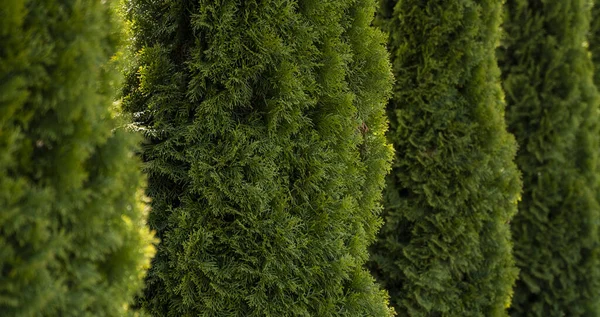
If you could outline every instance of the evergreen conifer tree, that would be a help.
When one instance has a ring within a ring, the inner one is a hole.
[[[498,53],[507,100],[507,119],[509,130],[514,133],[520,146],[517,156],[517,163],[523,173],[524,191],[518,214],[512,222],[516,263],[520,269],[520,277],[516,285],[511,312],[512,316],[598,316],[600,300],[600,276],[598,224],[600,220],[598,172],[599,129],[598,95],[593,83],[593,68],[585,43],[590,21],[588,2],[583,0],[548,1],[536,0],[507,0],[505,10],[505,38]]]
[[[371,267],[376,276],[387,288],[398,315],[421,316],[504,316],[517,273],[512,255],[509,222],[515,212],[521,184],[514,160],[516,145],[513,136],[507,133],[504,118],[504,105],[495,53],[499,32],[501,0],[470,1],[440,0],[382,0],[376,23],[389,35],[389,46],[396,83],[392,99],[388,106],[390,129],[388,137],[396,149],[396,158],[387,181],[384,208],[385,223],[373,248]]]
[[[592,2],[591,21],[589,36],[588,41],[590,50],[592,55],[592,59],[594,66],[594,82],[598,91],[600,84],[600,1],[596,0]]]
[[[144,206],[141,202],[141,175],[132,151],[137,139],[117,128],[110,109],[116,90],[110,84],[117,74],[108,70],[109,59],[114,53],[118,38],[113,29],[113,16],[104,1],[6,0],[0,6],[0,316],[124,316],[135,293],[140,290],[153,248],[150,232],[145,226]]]
[[[161,240],[149,274],[144,297],[139,304],[154,316],[390,316],[384,291],[379,290],[364,265],[368,257],[367,248],[381,224],[379,200],[393,150],[385,141],[385,106],[391,87],[391,73],[384,45],[385,37],[370,25],[374,16],[375,0],[248,0],[152,1],[130,0],[126,9],[135,40],[131,51],[137,53],[126,80],[124,105],[134,116],[136,125],[147,134],[142,155],[149,180],[148,194],[153,200],[149,222]]]

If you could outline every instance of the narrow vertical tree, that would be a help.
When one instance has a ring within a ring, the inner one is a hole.
[[[110,11],[104,1],[4,0],[0,9],[0,316],[124,316],[134,295],[141,287],[152,249],[150,232],[145,228],[144,207],[140,200],[141,175],[132,151],[137,140],[119,129],[114,131],[116,123],[110,110],[116,90],[109,85],[116,74],[108,70],[107,63],[115,51],[116,40]]]
[[[518,172],[513,161],[516,149],[515,139],[505,130],[504,105],[495,53],[499,32],[501,0],[466,1],[442,0],[382,0],[377,23],[389,36],[389,44],[396,83],[392,100],[389,104],[390,130],[388,136],[396,151],[396,159],[387,183],[384,214],[386,222],[372,251],[372,269],[388,290],[398,313],[413,316],[505,316],[516,274],[510,239],[509,221],[515,213],[521,185]]]
[[[545,1],[539,0],[507,0],[505,10],[505,38],[499,52],[503,81],[507,99],[507,121],[520,146],[517,156],[517,163],[523,173],[524,191],[518,214],[512,223],[516,262],[521,271],[516,287],[511,311],[513,316],[598,316],[600,300],[600,264],[598,260],[600,209],[598,202],[600,191],[598,184],[599,118],[599,98],[593,83],[593,68],[585,43],[590,21],[586,0]]]
[[[135,40],[131,51],[137,53],[124,89],[125,105],[147,136],[142,154],[149,177],[148,193],[152,200],[151,226],[162,240],[148,277],[145,295],[139,304],[155,316],[390,316],[385,296],[363,266],[368,257],[367,249],[380,225],[379,201],[392,150],[385,142],[385,105],[391,86],[391,74],[382,34],[370,26],[376,9],[374,0],[211,0],[166,2],[130,0],[127,9]]]

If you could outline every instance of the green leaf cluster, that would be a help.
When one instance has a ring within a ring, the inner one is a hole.
[[[376,276],[390,292],[391,300],[400,316],[505,316],[517,272],[513,258],[509,222],[515,213],[521,187],[520,177],[514,162],[516,144],[513,136],[507,132],[504,117],[504,100],[495,54],[498,41],[502,0],[381,0],[377,23],[389,35],[388,46],[391,56],[396,83],[388,109],[390,121],[389,139],[395,148],[396,156],[385,193],[385,223],[372,253],[371,267]]]
[[[520,146],[517,156],[517,163],[523,173],[524,191],[518,214],[512,223],[516,262],[521,271],[516,287],[511,312],[512,316],[599,316],[600,273],[598,228],[600,214],[599,197],[600,193],[598,155],[600,133],[599,128],[599,96],[593,82],[593,67],[586,43],[590,22],[589,0],[548,1],[534,0],[507,0],[505,8],[505,35],[499,54],[499,58],[507,103],[507,121]]]
[[[589,35],[587,40],[589,49],[592,55],[592,59],[594,67],[594,81],[596,88],[600,87],[600,2],[596,1],[590,1],[592,6],[591,11],[591,15]]]
[[[142,178],[137,161],[132,154],[137,139],[116,128],[116,120],[110,109],[116,90],[110,86],[118,78],[107,66],[117,44],[118,35],[113,28],[114,18],[104,1],[4,0],[0,9],[0,316],[122,316],[127,313],[127,306],[142,285],[144,273],[152,253],[152,236],[145,227],[145,212],[140,189]]]
[[[381,222],[379,217],[381,192],[393,151],[386,141],[385,105],[391,89],[392,77],[382,34],[370,25],[376,8],[374,0],[221,0],[165,1],[130,0],[124,9],[132,29],[134,60],[130,66],[123,91],[125,109],[133,115],[137,129],[145,134],[142,156],[149,179],[147,194],[153,199],[149,223],[161,240],[139,305],[155,316],[391,316],[384,291],[380,291],[363,265],[368,258],[367,247],[373,241]]]

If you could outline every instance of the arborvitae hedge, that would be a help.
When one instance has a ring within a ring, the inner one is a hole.
[[[150,232],[145,228],[144,207],[140,200],[141,175],[131,151],[135,140],[121,130],[113,131],[115,124],[110,108],[115,90],[109,84],[115,77],[106,67],[117,43],[112,25],[113,17],[103,1],[34,1],[8,0],[2,2],[0,10],[0,316],[123,316],[135,292],[140,289],[152,249]]]
[[[513,316],[598,316],[600,300],[600,275],[598,225],[600,221],[598,165],[599,137],[599,99],[592,80],[593,68],[585,43],[589,25],[589,9],[585,0],[546,1],[539,0],[507,0],[504,27],[506,34],[499,54],[507,100],[507,121],[520,146],[516,161],[523,173],[524,190],[518,213],[511,225],[514,239],[516,260],[521,272],[515,291],[511,312]]]
[[[515,212],[521,184],[519,174],[513,161],[516,149],[514,138],[506,130],[504,119],[504,103],[494,51],[498,40],[501,0],[468,1],[446,0],[382,0],[377,22],[388,35],[396,83],[392,100],[389,104],[390,130],[388,136],[396,150],[396,159],[387,182],[385,197],[385,223],[373,252],[373,271],[390,292],[391,300],[400,316],[503,316],[510,301],[511,289],[517,274],[514,264],[508,223]]]
[[[592,60],[594,65],[594,82],[598,91],[600,84],[600,1],[596,0],[591,4],[593,4],[591,16],[591,23],[589,35],[587,40],[589,44],[589,48],[591,52],[592,56]]]
[[[129,73],[124,91],[126,108],[135,115],[137,126],[147,135],[142,155],[149,178],[149,193],[153,208],[149,222],[161,240],[140,305],[157,316],[389,316],[385,293],[379,289],[363,265],[368,258],[367,245],[373,242],[381,221],[379,201],[392,150],[383,136],[386,130],[385,105],[391,86],[391,74],[382,34],[370,26],[375,10],[374,0],[207,0],[166,2],[131,0],[126,10],[130,18],[135,42],[136,61]]]

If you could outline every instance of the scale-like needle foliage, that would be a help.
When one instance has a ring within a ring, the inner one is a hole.
[[[7,0],[2,2],[0,10],[0,316],[123,316],[134,295],[141,287],[152,250],[152,238],[145,226],[144,206],[141,202],[141,172],[132,151],[137,139],[119,129],[114,131],[117,124],[110,109],[116,91],[110,85],[117,74],[106,69],[118,42],[113,27],[113,16],[104,1]]]
[[[396,158],[385,192],[385,224],[373,249],[372,264],[373,271],[390,292],[391,299],[399,315],[418,316],[505,316],[517,272],[512,255],[509,222],[515,213],[521,184],[514,160],[516,145],[514,138],[506,131],[503,96],[495,54],[499,33],[501,0],[382,0],[377,23],[389,36],[389,45],[396,82],[392,100],[389,104],[390,130],[388,135],[396,150]]]
[[[363,265],[368,257],[367,248],[381,224],[379,200],[393,150],[383,137],[387,128],[385,109],[392,79],[382,34],[370,25],[376,8],[374,0],[226,0],[154,1],[130,0],[126,9],[133,31],[135,60],[128,74],[124,92],[126,109],[134,115],[137,127],[147,135],[142,154],[149,180],[148,194],[152,199],[151,225],[161,239],[140,305],[155,316],[390,316],[384,291],[380,291]]]
[[[588,0],[543,1],[539,0],[507,0],[504,27],[506,33],[499,56],[507,102],[507,121],[520,146],[517,156],[517,163],[522,171],[524,183],[523,198],[519,206],[519,213],[512,223],[516,260],[521,273],[516,286],[511,312],[512,316],[570,316],[598,316],[600,300],[600,275],[598,226],[600,221],[598,152],[600,148],[599,111],[598,93],[593,83],[593,66],[585,44],[590,22]]]

